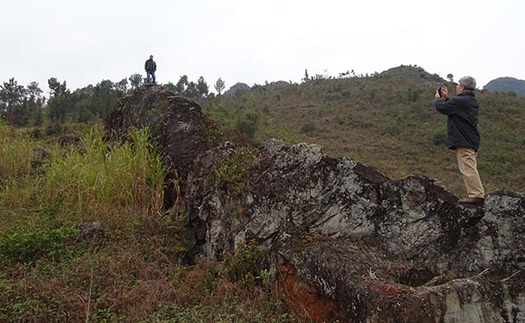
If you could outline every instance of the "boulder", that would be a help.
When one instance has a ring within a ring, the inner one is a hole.
[[[418,176],[396,181],[391,180],[365,164],[346,158],[334,158],[324,155],[318,145],[300,144],[289,147],[274,140],[258,148],[249,148],[251,153],[238,154],[248,148],[228,143],[207,152],[196,160],[194,171],[189,177],[189,187],[187,215],[196,232],[196,238],[203,256],[220,260],[227,254],[234,252],[239,243],[254,241],[267,249],[274,264],[285,263],[287,270],[281,271],[285,287],[290,285],[287,272],[296,270],[295,282],[312,287],[324,301],[309,301],[332,310],[317,317],[319,309],[314,306],[311,313],[315,319],[357,322],[490,322],[498,321],[520,322],[525,316],[525,283],[523,269],[525,262],[525,199],[521,194],[500,192],[488,195],[484,208],[474,209],[456,205],[457,198],[436,180]],[[231,167],[230,172],[245,174],[236,181],[216,176],[218,171],[227,172],[224,165]],[[299,296],[292,299],[305,300]]]
[[[119,102],[118,107],[108,118],[105,125],[108,140],[127,140],[131,127],[139,128],[148,127],[153,144],[159,149],[164,163],[168,168],[177,170],[178,175],[184,179],[192,166],[193,160],[199,155],[217,144],[220,137],[218,129],[214,122],[204,116],[201,112],[201,108],[196,102],[176,94],[159,85],[143,86],[122,97]]]
[[[164,198],[163,205],[166,210],[179,206],[177,202],[181,200],[179,195],[185,192],[185,180],[192,167],[195,158],[217,144],[222,136],[215,123],[204,116],[199,105],[190,99],[176,95],[162,86],[156,85],[145,85],[120,98],[118,107],[105,122],[106,136],[108,140],[121,141],[129,140],[130,129],[148,127],[152,143],[159,151],[164,165],[168,170],[165,180]]]
[[[107,123],[108,137],[124,140],[131,127],[149,127],[154,144],[158,147],[171,171],[181,175],[185,189],[182,205],[195,239],[195,256],[221,260],[248,244],[255,244],[266,250],[265,263],[277,270],[279,278],[292,304],[307,311],[314,321],[370,322],[525,322],[525,197],[519,193],[497,192],[487,196],[485,206],[481,208],[467,208],[456,204],[457,198],[438,181],[420,176],[412,176],[402,180],[392,180],[363,163],[347,158],[335,158],[325,155],[320,146],[303,143],[287,147],[281,140],[270,140],[258,147],[244,146],[227,142],[217,145],[216,127],[202,114],[198,104],[157,86],[141,87],[122,99],[118,110],[113,113]]]

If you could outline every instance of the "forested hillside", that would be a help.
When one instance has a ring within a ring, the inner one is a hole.
[[[235,128],[253,141],[258,142],[274,137],[283,139],[288,143],[307,142],[320,144],[326,153],[335,156],[346,156],[366,163],[393,178],[402,178],[416,173],[438,179],[460,197],[464,194],[463,184],[458,172],[454,153],[446,149],[446,116],[440,114],[430,107],[438,83],[448,83],[450,92],[454,95],[455,84],[446,81],[415,66],[401,66],[378,74],[367,76],[348,75],[338,78],[310,78],[299,84],[277,82],[215,97],[204,104],[205,110],[211,117],[221,122],[225,128]],[[480,105],[479,127],[482,138],[478,161],[479,169],[487,191],[508,190],[525,191],[525,134],[522,129],[525,118],[525,98],[508,93],[494,93],[476,91]]]

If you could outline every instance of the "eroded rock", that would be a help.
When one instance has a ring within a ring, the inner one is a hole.
[[[299,292],[293,298],[317,321],[380,322],[523,322],[525,310],[525,196],[515,193],[501,192],[488,195],[484,208],[474,209],[456,206],[457,198],[438,181],[419,176],[393,181],[365,164],[346,158],[333,158],[323,154],[321,146],[300,144],[289,147],[279,140],[271,140],[258,147],[240,146],[227,142],[217,146],[211,145],[207,134],[212,133],[212,123],[204,118],[195,102],[174,95],[156,86],[139,89],[121,100],[120,109],[112,115],[106,127],[114,138],[124,138],[131,127],[149,126],[152,137],[175,172],[183,175],[186,192],[184,198],[185,212],[193,229],[199,256],[221,260],[226,254],[233,253],[240,244],[252,241],[268,249],[268,260],[278,269],[285,289]]]
[[[131,127],[139,128],[148,127],[150,131],[152,142],[159,148],[165,165],[176,169],[179,176],[185,179],[192,166],[193,160],[199,155],[217,144],[219,132],[215,124],[202,114],[200,106],[192,100],[177,95],[161,86],[142,86],[120,99],[118,108],[110,116],[106,123],[106,129],[109,139],[116,140],[128,140],[129,131]]]
[[[195,172],[191,177],[187,213],[198,234],[201,251],[206,257],[220,259],[227,253],[233,252],[238,241],[255,240],[283,258],[297,269],[302,281],[336,303],[344,318],[353,322],[438,322],[471,321],[491,322],[495,319],[518,317],[525,311],[523,270],[524,240],[524,197],[518,194],[500,193],[489,195],[484,208],[474,209],[456,206],[457,198],[437,181],[417,176],[398,181],[393,181],[364,164],[346,158],[334,159],[323,154],[319,146],[302,144],[286,147],[273,142],[252,150],[258,158],[242,181],[242,190],[233,192],[231,183],[213,183],[216,164],[234,155],[239,146],[228,144],[209,151],[197,158]]]

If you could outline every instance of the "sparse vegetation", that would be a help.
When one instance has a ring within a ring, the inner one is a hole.
[[[231,154],[219,160],[213,168],[213,172],[214,178],[211,179],[211,183],[215,185],[225,185],[228,190],[230,197],[235,197],[242,191],[251,169],[256,164],[259,159],[256,150],[248,147],[238,147],[233,150]]]

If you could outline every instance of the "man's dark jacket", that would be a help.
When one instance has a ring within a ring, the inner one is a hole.
[[[465,148],[471,148],[477,152],[479,148],[480,136],[477,126],[478,122],[478,113],[479,105],[475,97],[475,93],[472,91],[465,91],[453,98],[444,100],[440,99],[435,99],[433,102],[433,106],[441,113],[447,115],[448,119],[448,149]]]
[[[156,70],[156,64],[154,60],[152,59],[147,59],[145,63],[145,70],[148,72],[155,72]]]

